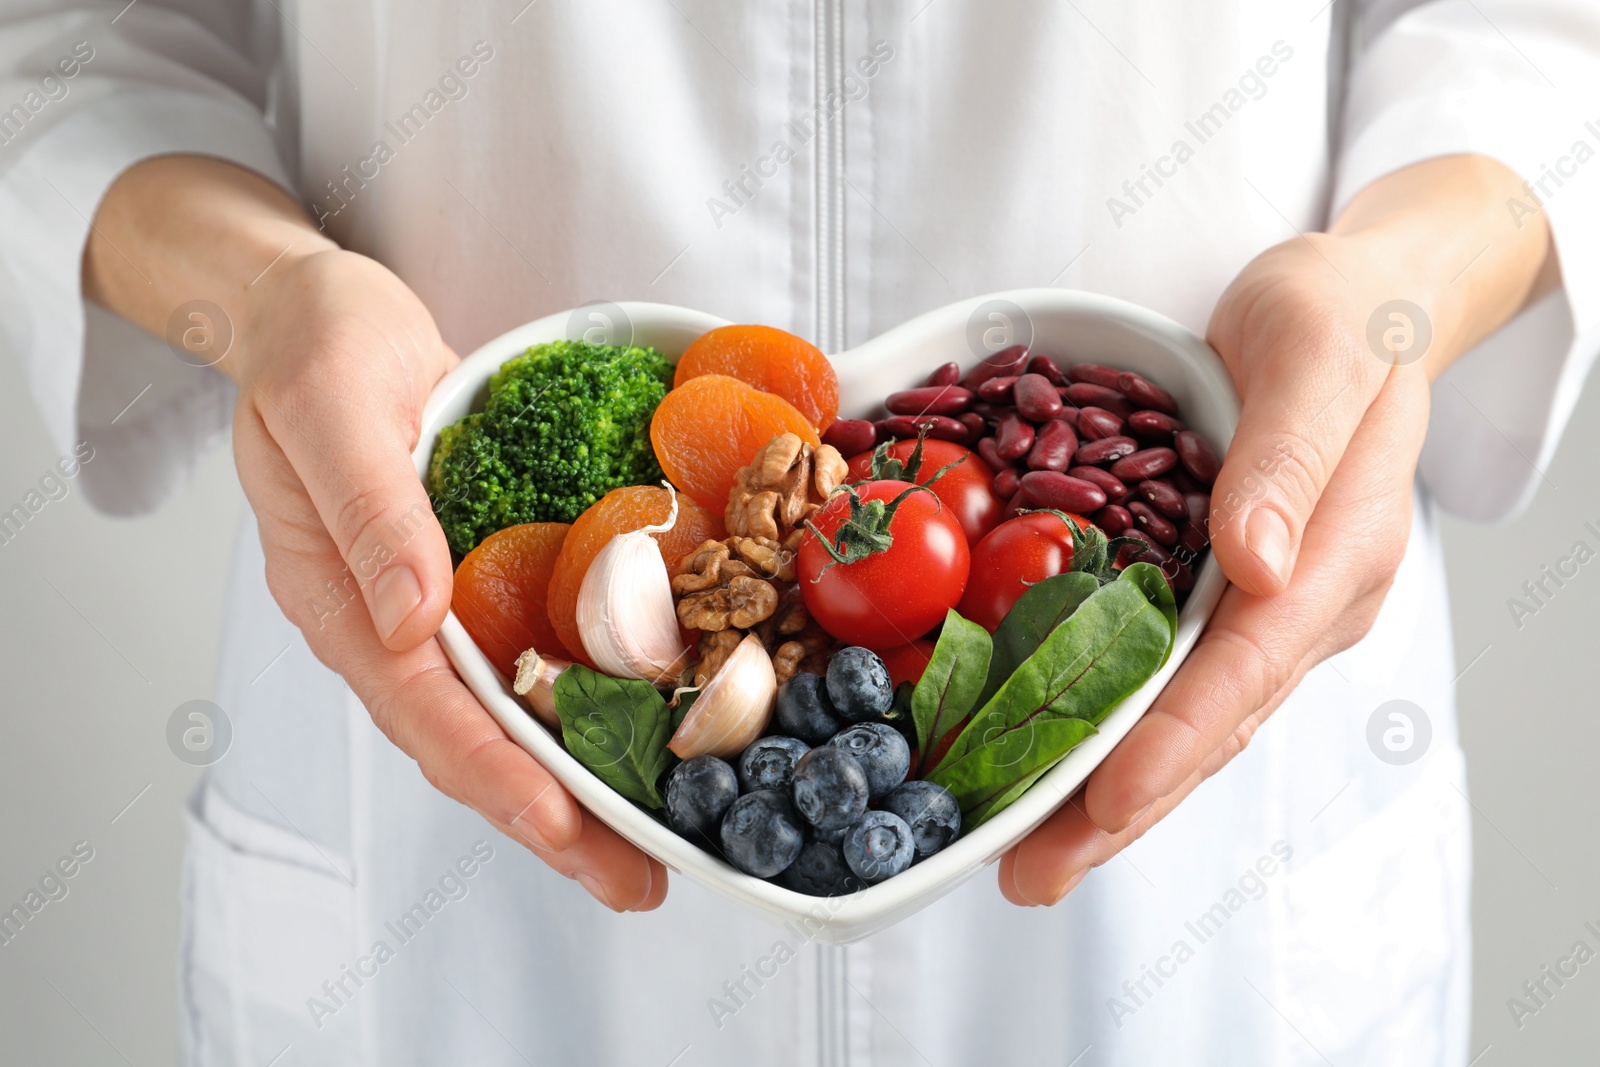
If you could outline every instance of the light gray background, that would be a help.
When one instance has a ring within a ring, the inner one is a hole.
[[[167,718],[181,702],[211,696],[227,563],[243,501],[225,448],[207,458],[192,485],[153,517],[128,522],[91,512],[77,492],[46,507],[11,544],[0,545],[0,672],[0,909],[9,908],[79,839],[91,843],[95,857],[0,955],[0,1045],[5,1063],[150,1066],[175,1060],[175,963],[182,828],[178,808],[199,774],[173,757],[164,741]],[[1600,523],[1600,397],[1590,388],[1529,513],[1498,529],[1445,521],[1458,661],[1466,669],[1457,692],[1474,805],[1475,1065],[1592,1063],[1600,1043],[1600,960],[1585,967],[1537,1014],[1516,1027],[1505,1002],[1582,939],[1600,947],[1583,923],[1600,924],[1600,862],[1590,841],[1600,797],[1600,727],[1594,690],[1600,562],[1589,564],[1518,630],[1505,601],[1580,539],[1600,543],[1583,522]],[[0,359],[0,512],[18,502],[57,458],[12,361]]]

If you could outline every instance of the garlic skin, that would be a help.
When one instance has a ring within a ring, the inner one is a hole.
[[[516,662],[516,675],[513,685],[514,692],[524,697],[540,721],[551,727],[559,727],[559,718],[555,709],[553,689],[556,678],[572,664],[568,661],[554,657],[543,657],[536,649],[528,649],[519,656]]]
[[[616,535],[594,559],[581,582],[577,602],[576,619],[585,651],[602,673],[622,679],[643,679],[659,685],[673,683],[687,661],[691,650],[685,645],[679,627],[667,568],[652,534],[668,531],[674,527],[679,509],[676,492],[665,482],[671,501],[671,511],[663,524]]]
[[[682,760],[705,753],[726,758],[737,754],[766,732],[774,711],[778,685],[771,658],[757,635],[749,634],[705,686],[668,744],[668,748]]]

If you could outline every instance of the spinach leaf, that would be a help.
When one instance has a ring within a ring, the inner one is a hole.
[[[1165,611],[1150,599],[1148,578],[1136,574],[1127,580],[1116,580],[1095,590],[1066,621],[1055,628],[971,720],[929,779],[952,791],[965,814],[985,807],[986,818],[1015,797],[1015,786],[1053,764],[1095,731],[1095,726],[1119,702],[1157,671],[1171,647],[1173,630]]]
[[[993,655],[989,663],[988,674],[977,706],[982,707],[1019,666],[1030,656],[1058,625],[1067,619],[1101,584],[1093,575],[1079,571],[1051,576],[1030,587],[1014,604],[995,631],[993,642]]]
[[[1158,567],[1149,563],[1134,563],[1123,570],[1118,580],[1133,582],[1138,585],[1152,605],[1161,611],[1167,622],[1170,632],[1175,640],[1177,625],[1177,609],[1174,594],[1169,583]],[[1162,657],[1161,665],[1164,667],[1173,643],[1169,642],[1167,654]]]
[[[671,734],[672,711],[656,688],[646,681],[615,679],[576,664],[563,671],[554,684],[554,701],[566,749],[604,782],[629,799],[652,809],[665,806],[657,785],[675,759],[666,746]]]
[[[959,725],[979,704],[979,698],[990,667],[991,639],[982,626],[964,619],[954,611],[950,610],[930,661],[912,693],[911,706],[922,770],[928,769],[933,751],[946,734]]]
[[[1054,764],[1050,764],[1029,775],[999,795],[980,804],[962,818],[963,831],[969,831],[982,824],[1008,806],[1034,785],[1036,781],[1049,771]]]

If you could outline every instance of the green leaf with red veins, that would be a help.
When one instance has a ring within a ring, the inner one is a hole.
[[[912,712],[918,740],[919,759],[924,773],[939,742],[977,707],[990,667],[991,639],[983,627],[964,619],[951,609],[947,615],[934,651],[912,694]]]
[[[1170,649],[1175,632],[1163,607],[1149,598],[1155,583],[1138,568],[1156,569],[1147,564],[1135,564],[1119,579],[1099,588],[1053,631],[974,716],[928,779],[952,791],[964,814],[982,809],[988,818],[1020,793],[1016,786],[1054,764],[1096,730],[1096,725],[1123,699],[1136,690],[1160,668]],[[1166,586],[1158,571],[1155,580]]]

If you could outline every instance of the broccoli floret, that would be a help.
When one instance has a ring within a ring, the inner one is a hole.
[[[490,381],[487,405],[442,430],[430,465],[428,487],[433,506],[453,550],[464,554],[493,532],[514,524],[542,521],[570,522],[607,492],[618,487],[656,482],[663,477],[649,438],[651,416],[671,383],[674,367],[654,348],[597,345],[579,341],[559,341],[534,346],[505,363]]]

